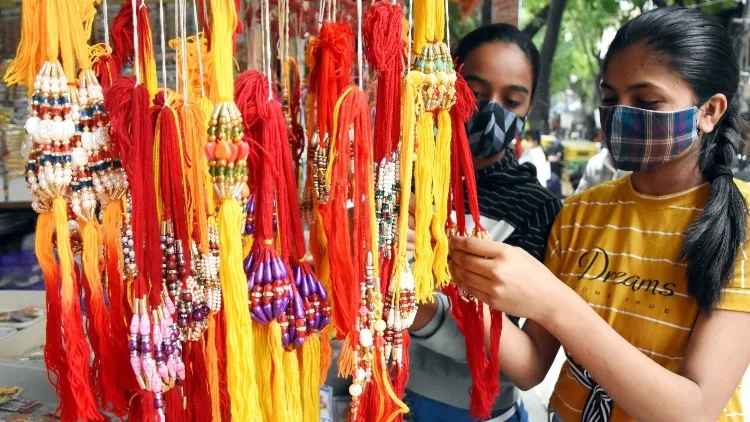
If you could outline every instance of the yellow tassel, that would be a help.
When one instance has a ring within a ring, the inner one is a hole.
[[[442,108],[438,115],[438,127],[434,163],[433,191],[435,208],[435,214],[432,224],[432,236],[436,243],[435,247],[432,267],[435,278],[435,287],[445,286],[450,280],[450,275],[448,269],[448,242],[445,227],[448,216],[447,206],[450,183],[451,169],[450,165],[451,159],[451,122],[448,110]]]
[[[401,130],[400,161],[400,179],[402,183],[400,201],[400,209],[408,210],[410,200],[415,157],[414,150],[416,123],[416,110],[421,108],[421,95],[417,95],[419,88],[424,82],[424,74],[416,71],[409,71],[403,81],[402,88],[401,120],[402,124]],[[407,267],[407,252],[406,248],[408,224],[408,213],[402,212],[399,216],[397,242],[395,246],[396,254],[393,273],[395,281],[394,307],[398,302],[400,295],[401,270]]]
[[[222,0],[210,0],[210,7],[212,18],[212,27],[215,28],[212,33],[212,45],[211,49],[214,65],[215,85],[217,93],[218,102],[225,102],[232,101],[233,97],[233,85],[234,81],[233,74],[233,36],[238,20],[235,6],[233,2]]]
[[[302,393],[302,408],[304,411],[304,419],[293,419],[308,422],[318,422],[320,413],[320,389],[321,381],[319,367],[321,359],[321,339],[315,334],[309,336],[303,344],[301,353],[302,355],[302,376],[300,388]]]
[[[420,54],[427,43],[436,41],[436,26],[438,23],[435,15],[437,11],[437,7],[436,3],[442,2],[442,0],[414,0],[414,4],[413,13],[414,17],[413,44],[413,53]]]
[[[243,225],[239,202],[231,197],[223,200],[219,211],[220,265],[220,274],[226,323],[226,337],[228,389],[231,399],[231,412],[233,420],[242,421],[261,421],[261,415],[256,411],[260,408],[258,390],[253,381],[256,379],[255,369],[248,355],[253,349],[253,341],[251,318],[248,309],[248,300],[247,281],[242,265],[243,261],[239,228]]]
[[[327,237],[324,228],[323,218],[319,206],[315,205],[313,211],[315,219],[314,224],[314,233],[311,232],[310,241],[312,254],[315,261],[316,274],[326,292],[333,292],[332,282],[330,276],[330,265],[327,253]],[[332,333],[335,329],[335,303],[331,302],[331,323],[323,330],[328,333]],[[314,253],[317,249],[320,253]]]
[[[252,354],[256,377],[253,381],[257,387],[260,399],[260,411],[263,421],[272,421],[274,410],[271,384],[271,380],[273,372],[271,355],[268,346],[268,339],[269,331],[267,325],[252,321],[252,328],[255,341]]]
[[[66,310],[66,307],[73,306],[73,291],[75,284],[72,277],[73,273],[73,255],[70,244],[67,212],[67,208],[63,196],[58,196],[53,201],[53,210],[57,240],[57,251],[60,264],[62,307]]]
[[[207,128],[202,110],[197,104],[184,103],[179,109],[183,131],[185,148],[193,161],[182,169],[191,194],[185,198],[189,200],[190,215],[194,216],[197,230],[199,250],[202,255],[208,253],[209,249],[208,228],[208,209],[207,196],[212,195],[212,190],[206,190],[205,181],[205,174],[208,168],[203,146],[206,141],[205,135]],[[194,225],[188,223],[188,231],[190,238],[197,238],[192,235]]]
[[[267,382],[271,385],[271,395],[273,402],[272,415],[264,420],[283,422],[287,420],[286,416],[287,408],[287,390],[293,386],[286,386],[285,369],[283,365],[283,356],[285,353],[282,343],[282,334],[280,324],[275,320],[268,323],[267,334],[266,353],[271,356],[272,370],[270,378]],[[295,367],[294,370],[299,372],[299,368]]]
[[[42,0],[27,0],[21,3],[21,29],[20,40],[17,48],[15,57],[8,67],[4,76],[4,81],[9,85],[26,85],[28,97],[32,95],[34,91],[34,82],[36,74],[39,70],[46,58],[44,54],[45,50],[41,43],[39,28],[44,27],[45,16],[40,9],[43,5]]]
[[[45,278],[49,280],[57,280],[57,269],[58,269],[53,250],[52,243],[55,225],[52,212],[44,212],[38,215],[35,239],[35,253]],[[48,292],[47,295],[58,294],[58,292]],[[61,380],[56,381],[58,384]]]
[[[212,422],[221,422],[220,393],[219,382],[220,384],[218,365],[218,353],[216,347],[216,323],[215,316],[211,315],[208,322],[207,335],[204,341],[204,348],[206,355],[206,360],[208,371],[208,380],[211,400],[212,416]]]
[[[300,374],[302,370],[302,366],[295,351],[285,351],[283,354],[283,363],[285,383],[289,392],[300,386],[304,386],[301,382]],[[291,422],[296,421],[303,421],[304,414],[301,394],[287,394],[288,401],[286,408],[287,410],[286,414],[287,420]],[[317,392],[320,387],[316,387]]]
[[[418,137],[417,158],[415,166],[415,213],[416,235],[414,253],[415,260],[413,270],[416,292],[416,300],[420,303],[432,300],[433,281],[432,276],[433,252],[430,233],[430,225],[433,219],[433,175],[435,151],[435,142],[433,132],[434,124],[432,113],[426,111],[420,119],[418,129]]]

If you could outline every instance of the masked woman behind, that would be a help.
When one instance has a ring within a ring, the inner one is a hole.
[[[544,378],[562,344],[568,358],[551,399],[559,421],[745,421],[737,387],[750,362],[750,269],[746,242],[749,186],[732,178],[732,166],[744,146],[738,103],[739,67],[725,29],[697,11],[683,8],[662,8],[638,16],[620,29],[610,46],[603,67],[601,119],[605,141],[618,170],[634,171],[630,175],[594,188],[567,200],[551,231],[544,266],[523,250],[506,244],[468,239],[451,239],[451,267],[454,283],[499,310],[529,318],[522,330],[507,323],[502,334],[500,357],[504,374],[522,388],[531,388]]]
[[[547,236],[560,207],[560,200],[539,184],[533,164],[519,165],[510,146],[511,141],[522,131],[526,117],[531,109],[538,78],[539,53],[530,39],[515,27],[505,24],[496,24],[477,29],[462,40],[456,53],[462,74],[476,96],[478,108],[467,127],[476,173],[481,221],[493,240],[520,247],[537,259],[543,259]],[[412,328],[411,373],[407,394],[412,420],[436,422],[445,421],[456,422],[473,420],[468,416],[471,380],[465,352],[465,343],[455,321],[448,312],[449,305],[444,295],[436,293],[437,299],[434,303],[421,305]],[[493,421],[528,421],[527,416],[520,401],[520,391],[503,376],[501,382],[502,393],[494,404]],[[467,228],[474,228],[470,220]]]

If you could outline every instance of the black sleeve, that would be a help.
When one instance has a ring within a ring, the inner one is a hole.
[[[519,235],[513,244],[525,250],[540,262],[544,262],[545,250],[549,233],[557,215],[561,209],[561,204],[559,200],[555,198],[551,198],[546,201],[533,213],[528,218],[527,225],[524,230],[519,231]]]

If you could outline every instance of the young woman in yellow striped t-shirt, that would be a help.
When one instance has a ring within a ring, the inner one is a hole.
[[[455,282],[469,293],[504,312],[529,318],[523,329],[505,323],[500,351],[502,371],[521,388],[531,388],[544,378],[562,344],[568,357],[551,400],[558,421],[744,421],[737,387],[750,362],[750,269],[746,239],[748,185],[732,179],[732,166],[745,145],[741,135],[742,122],[736,102],[740,72],[726,30],[696,11],[680,8],[664,8],[642,14],[619,30],[604,61],[602,86],[604,98],[600,112],[604,136],[616,167],[634,173],[568,199],[553,226],[546,251],[546,267],[518,248],[498,243],[465,238],[452,238],[451,269]]]

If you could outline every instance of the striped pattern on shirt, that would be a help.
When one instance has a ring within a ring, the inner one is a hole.
[[[513,154],[507,154],[499,162],[477,171],[476,175],[480,214],[485,217],[498,221],[505,221],[515,228],[513,232],[504,242],[521,248],[542,262],[549,231],[561,207],[560,201],[548,190],[540,185],[536,177],[533,166],[529,164],[519,165]]]
[[[677,194],[657,197],[645,196],[634,191],[629,176],[599,186],[568,199],[551,231],[545,261],[549,269],[578,294],[614,329],[639,350],[664,367],[674,372],[680,369],[699,310],[697,302],[688,295],[685,263],[679,261],[684,232],[699,215],[708,198],[710,186],[706,184]],[[565,363],[550,403],[565,421],[579,421],[590,391],[572,374],[569,364]],[[735,275],[725,288],[718,308],[750,313],[750,279],[746,280],[746,259],[750,251],[748,247],[739,254],[735,267]],[[720,422],[741,420],[742,408],[737,390],[719,419]],[[610,420],[614,422],[633,421],[614,401]],[[750,196],[750,188],[744,182],[734,181],[745,196]]]

